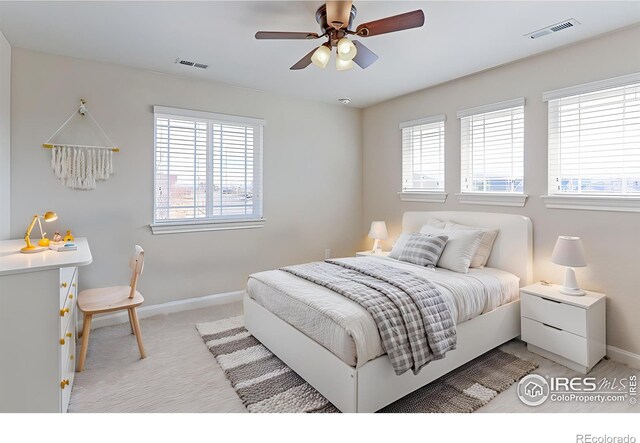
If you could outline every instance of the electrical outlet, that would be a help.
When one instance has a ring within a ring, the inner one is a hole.
[[[327,259],[331,258],[331,249],[327,249],[329,248],[325,249],[324,254],[324,258]]]

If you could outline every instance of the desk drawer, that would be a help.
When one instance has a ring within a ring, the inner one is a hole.
[[[64,308],[67,299],[70,292],[75,298],[77,290],[77,267],[71,267],[67,268],[60,268],[60,309]]]
[[[558,355],[585,366],[588,364],[587,343],[586,338],[573,334],[570,332],[554,328],[554,327],[523,317],[521,324],[521,337],[523,341]]]
[[[556,327],[583,337],[587,337],[587,332],[586,309],[581,308],[522,292],[521,297],[521,312],[522,316],[530,319]]]

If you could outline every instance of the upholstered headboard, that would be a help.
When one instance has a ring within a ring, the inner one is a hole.
[[[504,270],[512,273],[520,277],[520,285],[524,286],[532,283],[533,273],[533,249],[531,220],[527,217],[518,215],[510,214],[452,211],[434,211],[432,212],[405,212],[403,216],[403,232],[416,232],[431,219],[444,220],[466,225],[499,229],[499,233],[495,241],[487,266]]]

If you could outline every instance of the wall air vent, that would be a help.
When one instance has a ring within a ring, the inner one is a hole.
[[[175,61],[176,64],[179,64],[192,67],[203,69],[206,69],[210,66],[207,64],[199,63],[178,58]]]
[[[563,21],[527,34],[524,37],[531,39],[535,39],[557,32],[574,27],[581,24],[577,20],[573,19],[569,19],[564,21]]]

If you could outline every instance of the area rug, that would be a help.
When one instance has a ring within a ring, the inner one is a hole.
[[[244,328],[243,315],[232,318],[195,325],[206,345],[218,362],[232,386],[248,410],[255,413],[335,413],[340,411],[264,346]],[[538,365],[496,349],[481,356],[424,387],[387,406],[378,412],[388,413],[469,413],[480,408],[521,378],[535,369]]]

